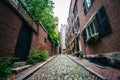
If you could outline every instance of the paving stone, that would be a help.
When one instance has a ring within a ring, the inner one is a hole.
[[[92,75],[88,72],[82,67],[73,61],[68,57],[65,55],[60,55],[58,56],[53,60],[47,64],[43,67],[38,70],[31,76],[26,80],[30,80],[32,79],[37,80],[92,80],[93,77],[93,80],[97,80],[96,77],[97,76]]]

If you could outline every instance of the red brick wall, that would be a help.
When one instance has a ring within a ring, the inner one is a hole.
[[[6,5],[5,4],[5,3],[0,0],[0,55],[13,55],[14,53],[17,40],[19,32],[22,22],[22,21],[18,15],[16,15],[16,13],[10,8]],[[36,48],[40,45],[42,50],[46,50],[50,53],[52,53],[51,49],[52,45],[50,39],[48,39],[48,35],[44,29],[42,28],[40,24],[39,25],[39,32],[37,36],[37,34],[33,32],[32,40],[31,49],[32,50]],[[44,41],[45,37],[46,39],[46,44]]]
[[[13,55],[15,48],[16,44],[19,31],[21,25],[21,21],[19,17],[7,6],[0,0],[0,55]]]
[[[83,28],[84,30],[85,25],[88,21],[94,12],[98,10],[102,5],[105,7],[107,16],[108,16],[109,21],[111,26],[112,32],[111,34],[100,39],[100,41],[98,42],[99,43],[93,46],[85,46],[83,42],[83,39],[81,38],[82,43],[82,47],[84,54],[97,54],[101,53],[114,52],[119,52],[120,50],[120,37],[119,39],[120,35],[120,7],[119,3],[120,5],[120,0],[95,0],[92,6],[88,12],[86,16],[84,15],[83,6],[83,0],[78,0],[79,8],[78,6],[79,10],[80,24],[80,33],[82,33]]]
[[[38,24],[39,28],[38,32],[39,30],[38,35],[34,33],[33,34],[32,42],[31,46],[31,50],[32,50],[38,47],[39,45],[41,50],[47,50],[51,55],[51,49],[52,45],[50,40],[48,38],[48,34],[47,33],[40,24],[39,22]],[[46,37],[46,43],[44,40]]]

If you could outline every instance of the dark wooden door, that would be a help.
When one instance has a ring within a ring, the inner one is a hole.
[[[77,36],[76,39],[76,51],[79,52],[79,40]]]
[[[21,27],[17,41],[15,52],[15,56],[20,59],[17,60],[22,61],[26,61],[28,57],[30,50],[32,38],[32,31],[28,25],[24,23],[23,23]]]

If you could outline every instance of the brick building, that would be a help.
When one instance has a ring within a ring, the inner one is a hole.
[[[51,49],[52,45],[49,37],[47,32],[44,28],[44,27],[40,22],[36,24],[32,18],[26,10],[22,4],[19,0],[1,0],[0,3],[0,55],[3,56],[8,56],[14,55],[16,56],[22,61],[26,60],[30,52],[30,51],[39,46],[41,46],[42,51],[43,50],[47,50],[50,54],[52,52]]]
[[[82,50],[84,56],[85,55],[96,55],[100,54],[101,55],[110,56],[119,57],[120,55],[120,37],[119,39],[120,33],[120,4],[119,6],[120,2],[119,0],[71,0],[70,8],[69,9],[68,23],[67,34],[66,32],[67,40],[67,49],[68,53],[73,53],[78,52]]]
[[[31,46],[31,50],[36,49],[38,47],[40,47],[41,50],[47,50],[50,54],[51,56],[52,50],[52,44],[51,40],[48,35],[48,33],[44,27],[41,22],[37,22],[38,29],[38,33],[39,34],[33,33]]]
[[[60,41],[61,53],[65,54],[66,52],[66,40],[65,42],[66,34],[65,36],[66,30],[66,25],[65,24],[61,24],[60,33]]]

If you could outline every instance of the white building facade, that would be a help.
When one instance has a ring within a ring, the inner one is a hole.
[[[61,52],[61,53],[65,53],[66,47],[66,38],[65,40],[66,36],[66,25],[62,24],[61,23],[60,33],[61,39],[60,40]]]

